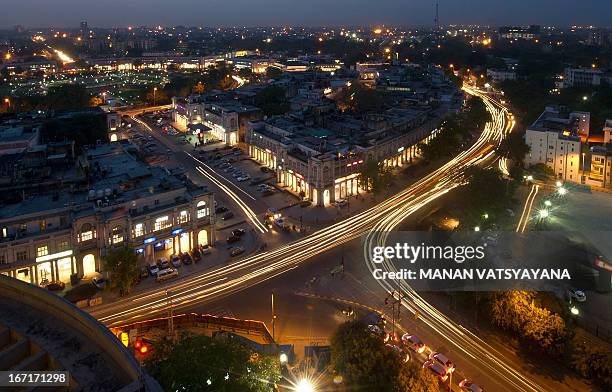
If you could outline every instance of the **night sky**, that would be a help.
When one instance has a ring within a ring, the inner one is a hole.
[[[77,27],[80,20],[87,20],[90,26],[106,27],[132,25],[238,26],[298,25],[309,26],[371,25],[427,26],[433,24],[435,0],[0,0],[0,27],[11,27],[18,24],[30,27]],[[603,26],[612,25],[612,0],[440,0],[440,24],[465,23],[498,25],[511,24],[523,25],[532,24],[568,26],[573,24]]]

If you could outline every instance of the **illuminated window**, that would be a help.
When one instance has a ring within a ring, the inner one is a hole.
[[[78,240],[79,242],[83,242],[91,240],[96,237],[95,236],[95,232],[94,228],[91,224],[87,223],[81,227],[81,228]]]
[[[154,227],[154,231],[157,231],[165,229],[171,227],[171,222],[168,217],[169,216],[163,216],[156,219]]]
[[[39,221],[39,227],[40,231],[45,231],[47,226],[46,221],[47,220],[43,220]]]
[[[143,223],[139,223],[134,226],[133,233],[134,237],[138,238],[139,237],[143,236],[145,234],[144,229],[144,225]]]
[[[209,209],[206,205],[206,202],[204,201],[199,201],[197,204],[197,217],[198,219],[203,218],[209,215]]]
[[[37,257],[40,257],[45,256],[49,254],[48,250],[48,246],[46,245],[42,245],[44,246],[37,247]]]
[[[116,244],[120,243],[124,241],[124,234],[123,236],[124,231],[122,226],[115,226],[111,231],[111,242],[112,244]]]
[[[189,221],[189,215],[187,210],[182,210],[177,218],[177,224],[180,224],[185,223]]]

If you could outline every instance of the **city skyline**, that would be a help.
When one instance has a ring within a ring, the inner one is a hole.
[[[75,0],[59,0],[51,3],[39,0],[28,0],[20,2],[11,2],[0,17],[0,28],[7,28],[20,25],[34,28],[57,27],[75,27],[83,20],[87,20],[92,27],[113,27],[129,25],[176,25],[220,27],[225,26],[265,26],[292,25],[315,26],[365,25],[416,26],[430,26],[434,24],[435,1],[411,2],[407,4],[391,0],[381,0],[374,9],[369,2],[362,0],[351,1],[340,0],[333,3],[317,0],[295,4],[290,4],[276,0],[264,0],[254,7],[243,0],[231,0],[227,1],[211,0],[204,3],[194,0],[184,0],[170,3],[158,0],[133,0],[127,1],[107,0],[85,5]],[[612,12],[612,3],[604,0],[591,0],[591,6],[567,12],[575,3],[569,0],[554,1],[550,0],[537,0],[530,2],[530,12],[525,12],[523,3],[509,3],[498,0],[466,0],[459,2],[439,1],[440,24],[523,25],[535,24],[564,26],[581,25],[607,26],[608,17]],[[122,13],[112,12],[118,6],[122,7]],[[242,12],[250,6],[249,12]],[[479,10],[475,14],[470,10]]]

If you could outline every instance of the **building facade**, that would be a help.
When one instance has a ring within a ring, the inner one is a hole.
[[[161,168],[150,167],[138,161],[124,150],[120,142],[96,147],[79,160],[77,170],[89,174],[90,182],[89,189],[77,186],[81,181],[75,180],[70,188],[42,194],[34,194],[15,204],[7,204],[0,207],[0,273],[40,286],[52,281],[70,283],[72,279],[87,277],[104,271],[103,259],[110,249],[127,245],[133,248],[143,262],[152,261],[164,254],[189,251],[201,244],[212,244],[214,240],[214,196],[204,189],[187,184]]]

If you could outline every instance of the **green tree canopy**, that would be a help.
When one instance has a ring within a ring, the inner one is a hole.
[[[363,165],[359,174],[359,183],[360,187],[375,194],[378,194],[389,185],[392,179],[392,174],[389,168],[385,167],[383,163],[370,160]]]
[[[121,295],[124,295],[129,293],[139,275],[139,267],[137,257],[135,251],[131,248],[126,246],[119,248],[110,250],[107,255],[103,258],[105,265],[105,269],[110,272],[110,289],[117,292]]]
[[[271,79],[277,79],[281,77],[283,73],[283,72],[280,68],[276,67],[267,67],[266,70],[266,76]]]
[[[59,110],[84,108],[89,106],[90,96],[86,89],[85,85],[81,84],[60,84],[49,87],[47,92],[46,103],[48,109]]]
[[[52,119],[44,123],[41,132],[42,139],[45,143],[49,142],[74,141],[77,148],[87,145],[94,145],[97,141],[108,142],[108,137],[106,119],[105,115],[100,112],[94,112],[80,114],[64,119]]]
[[[525,142],[522,134],[518,132],[512,132],[501,142],[499,147],[497,151],[501,155],[514,161],[520,164],[522,164],[526,155],[530,149],[528,145]]]
[[[155,346],[152,357],[147,361],[146,366],[150,373],[162,386],[165,391],[198,391],[231,392],[235,391],[254,392],[269,392],[271,383],[277,382],[280,378],[280,365],[277,358],[259,354],[229,337],[220,337],[212,338],[207,336],[188,334],[183,334],[175,344],[170,340],[165,340]]]
[[[261,108],[265,115],[278,115],[286,113],[290,108],[289,103],[287,99],[285,90],[279,86],[270,85],[264,88],[257,93],[254,99],[255,105],[260,108]]]
[[[358,321],[351,321],[343,324],[338,327],[331,339],[331,358],[333,368],[341,375],[348,390],[370,391],[374,392],[401,391],[434,392],[438,390],[438,383],[433,376],[425,372],[417,364],[405,364],[394,350],[386,346],[381,338],[370,333],[367,329],[366,325]]]

